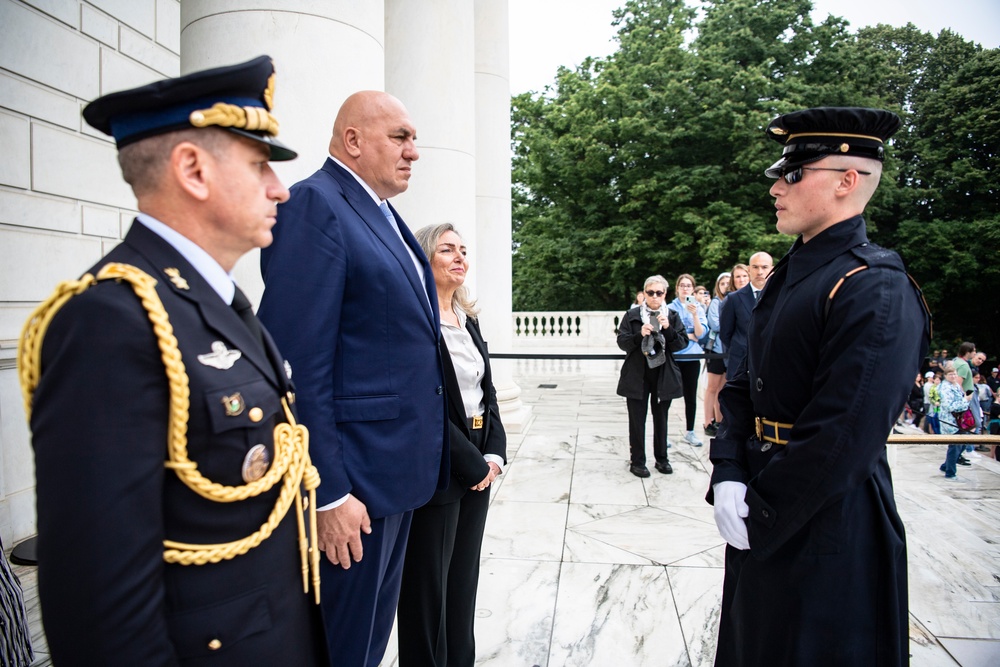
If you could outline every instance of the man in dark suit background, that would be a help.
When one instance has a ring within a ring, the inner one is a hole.
[[[724,299],[720,311],[720,337],[728,354],[726,380],[731,380],[735,378],[741,367],[745,367],[747,352],[747,333],[751,312],[773,266],[773,258],[767,252],[758,252],[750,257],[749,265],[750,283]]]
[[[270,59],[264,56],[243,64],[204,71],[99,98],[83,111],[88,124],[116,138],[123,175],[135,192],[141,212],[122,242],[71,289],[84,290],[61,307],[43,304],[30,321],[21,349],[21,365],[41,373],[25,385],[36,457],[39,591],[49,649],[57,665],[318,665],[326,660],[317,606],[304,594],[294,504],[270,535],[248,550],[232,546],[261,531],[278,507],[281,484],[261,479],[278,463],[274,428],[287,420],[282,401],[293,392],[280,355],[229,274],[240,255],[270,243],[278,205],[289,196],[267,162],[297,156],[274,139],[277,123],[269,113],[274,72]],[[192,484],[191,473],[240,493],[251,483],[264,488],[240,501]],[[55,313],[46,333],[43,322]]]
[[[435,287],[428,261],[408,228],[386,200],[407,190],[412,163],[417,160],[416,131],[401,101],[383,92],[363,91],[348,97],[336,117],[329,158],[319,171],[292,187],[290,200],[280,208],[274,244],[262,254],[261,265],[266,287],[259,312],[292,364],[300,392],[299,409],[311,432],[310,451],[323,481],[318,494],[320,547],[327,553],[322,566],[322,603],[328,640],[337,667],[374,666],[380,662],[392,628],[412,512],[448,483],[447,414],[439,346],[439,317]]]

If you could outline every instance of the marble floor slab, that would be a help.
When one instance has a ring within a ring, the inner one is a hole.
[[[509,435],[508,468],[494,485],[484,541],[476,617],[477,663],[478,667],[648,667],[713,666],[723,577],[724,544],[715,527],[712,509],[704,500],[710,476],[709,439],[696,427],[705,447],[692,447],[681,440],[685,427],[682,401],[674,401],[668,413],[669,455],[675,473],[639,479],[628,473],[628,434],[625,402],[615,394],[619,367],[618,361],[522,360],[511,362],[524,402],[533,406],[533,416],[523,433]],[[982,667],[1000,664],[1000,464],[977,456],[959,474],[961,482],[946,482],[938,468],[944,457],[944,446],[898,445],[892,455],[897,504],[908,536],[911,666],[916,667]],[[48,665],[32,568],[15,567],[25,583],[39,666]],[[396,667],[399,660],[392,640],[381,666]],[[647,457],[652,460],[651,433],[647,433]]]

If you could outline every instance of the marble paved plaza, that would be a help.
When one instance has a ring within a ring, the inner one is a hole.
[[[521,361],[513,362],[524,401],[533,406],[534,418],[524,433],[509,436],[508,468],[495,487],[484,542],[477,616],[478,665],[485,667],[653,667],[712,666],[721,594],[723,546],[704,496],[709,477],[708,446],[697,449],[676,440],[682,433],[682,401],[674,401],[669,420],[673,474],[639,479],[628,473],[626,404],[614,394],[618,375],[617,361]],[[895,456],[894,475],[897,502],[907,530],[909,552],[911,664],[915,667],[975,667],[1000,664],[1000,464],[982,457],[974,458],[972,467],[960,469],[960,482],[946,482],[937,468],[944,456],[944,446],[898,446]],[[33,624],[41,653],[36,665],[48,664],[40,629],[33,568],[18,568],[26,584]],[[382,666],[397,665],[394,638]]]

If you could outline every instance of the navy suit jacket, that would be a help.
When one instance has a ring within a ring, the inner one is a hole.
[[[303,592],[294,508],[268,538],[243,556],[199,566],[163,562],[164,539],[204,545],[244,539],[267,522],[281,487],[239,502],[217,502],[200,497],[166,467],[169,406],[167,375],[149,317],[129,283],[106,279],[72,299],[57,313],[45,337],[42,353],[43,373],[35,394],[31,419],[37,482],[39,589],[48,644],[53,660],[60,665],[148,666],[262,664],[312,664],[324,651],[321,634],[313,631],[319,610]],[[134,265],[157,279],[156,290],[167,312],[189,380],[188,454],[205,478],[224,485],[242,486],[244,458],[257,443],[265,445],[273,462],[273,429],[286,419],[279,400],[293,390],[276,348],[265,330],[263,350],[238,315],[171,245],[137,221],[120,244],[91,270],[113,261]],[[218,343],[242,354],[231,366],[219,368],[199,360]],[[225,406],[238,394],[245,408],[237,414]],[[171,282],[165,270],[176,269],[185,282]],[[223,648],[214,651],[207,645],[212,638],[220,639]]]
[[[754,298],[752,285],[749,283],[742,288],[726,296],[722,303],[720,311],[720,337],[728,353],[727,362],[727,380],[733,380],[741,368],[745,370],[747,351],[747,334],[751,313],[756,303]]]
[[[289,201],[279,207],[273,245],[261,252],[261,267],[265,285],[259,315],[290,362],[298,389],[297,404],[303,423],[310,429],[310,453],[322,479],[317,498],[320,507],[351,493],[365,504],[371,518],[385,517],[419,507],[448,482],[447,409],[439,345],[439,316],[433,275],[424,254],[400,216],[392,209],[404,238],[424,266],[423,284],[405,247],[372,198],[348,171],[328,159],[320,170],[292,187]]]

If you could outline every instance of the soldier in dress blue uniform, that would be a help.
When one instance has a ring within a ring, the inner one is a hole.
[[[275,139],[278,124],[270,112],[275,74],[270,58],[262,56],[243,64],[203,71],[102,97],[84,108],[86,122],[116,139],[124,178],[133,187],[140,212],[123,242],[79,280],[61,285],[62,298],[42,305],[27,325],[19,358],[36,455],[39,591],[49,650],[56,665],[313,665],[327,662],[316,603],[303,589],[305,558],[300,546],[302,508],[295,501],[309,465],[303,444],[278,434],[293,421],[291,373],[230,275],[235,261],[248,250],[270,244],[277,206],[289,196],[268,163],[297,155]]]
[[[720,392],[724,426],[711,445],[712,485],[709,495],[721,534],[728,544],[716,666],[847,665],[908,665],[906,544],[903,525],[896,511],[885,445],[929,342],[929,313],[897,254],[868,242],[862,212],[880,180],[886,140],[898,129],[900,118],[888,111],[858,108],[813,108],[784,115],[769,123],[767,135],[784,146],[782,157],[764,173],[776,181],[770,191],[775,201],[778,230],[798,238],[775,267],[752,313],[748,334],[748,367]]]

